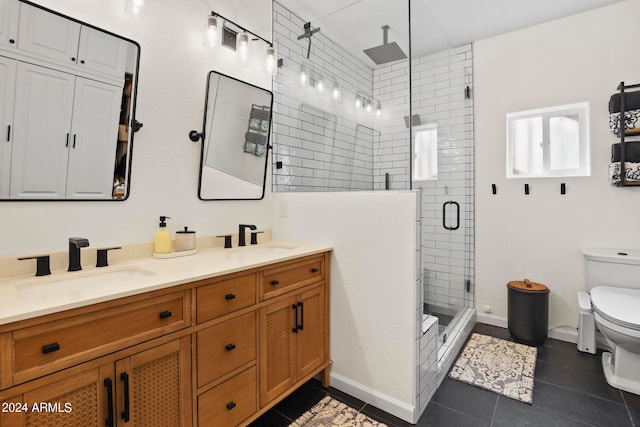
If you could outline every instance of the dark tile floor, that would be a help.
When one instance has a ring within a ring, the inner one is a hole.
[[[453,427],[476,426],[605,426],[609,427],[640,426],[640,396],[618,390],[609,386],[603,377],[600,355],[592,355],[578,352],[574,344],[547,338],[544,345],[538,348],[538,353],[532,406],[445,377],[417,425],[433,427],[442,426]],[[285,427],[325,396],[330,395],[390,427],[404,427],[410,424],[333,388],[323,389],[317,380],[311,380],[265,415],[253,423],[250,427]],[[509,340],[510,336],[506,329],[477,323],[473,331]]]

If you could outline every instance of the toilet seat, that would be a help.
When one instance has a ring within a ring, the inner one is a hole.
[[[636,331],[640,332],[640,301],[640,289],[634,289],[611,286],[597,286],[591,290],[591,300],[594,311],[602,318],[613,324]]]

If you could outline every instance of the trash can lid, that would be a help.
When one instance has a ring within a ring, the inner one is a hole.
[[[525,291],[530,292],[549,292],[548,287],[542,284],[538,283],[532,282],[528,279],[524,279],[523,281],[510,281],[506,286],[512,289]]]

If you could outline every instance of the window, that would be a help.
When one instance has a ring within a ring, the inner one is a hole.
[[[434,123],[413,127],[414,142],[413,146],[414,154],[414,158],[413,179],[417,181],[428,180],[436,180],[437,178],[437,125]]]
[[[507,177],[549,177],[572,176],[590,176],[589,157],[588,119],[588,103],[584,103],[573,104],[507,114]]]

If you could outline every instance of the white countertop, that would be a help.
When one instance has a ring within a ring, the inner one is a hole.
[[[194,281],[228,274],[282,261],[332,250],[331,246],[302,244],[293,242],[277,241],[270,242],[227,249],[217,247],[204,249],[193,255],[167,259],[144,258],[114,263],[107,267],[99,268],[91,267],[77,272],[55,271],[50,275],[39,277],[31,276],[20,276],[0,281],[0,324],[4,324],[133,295],[165,288]]]

